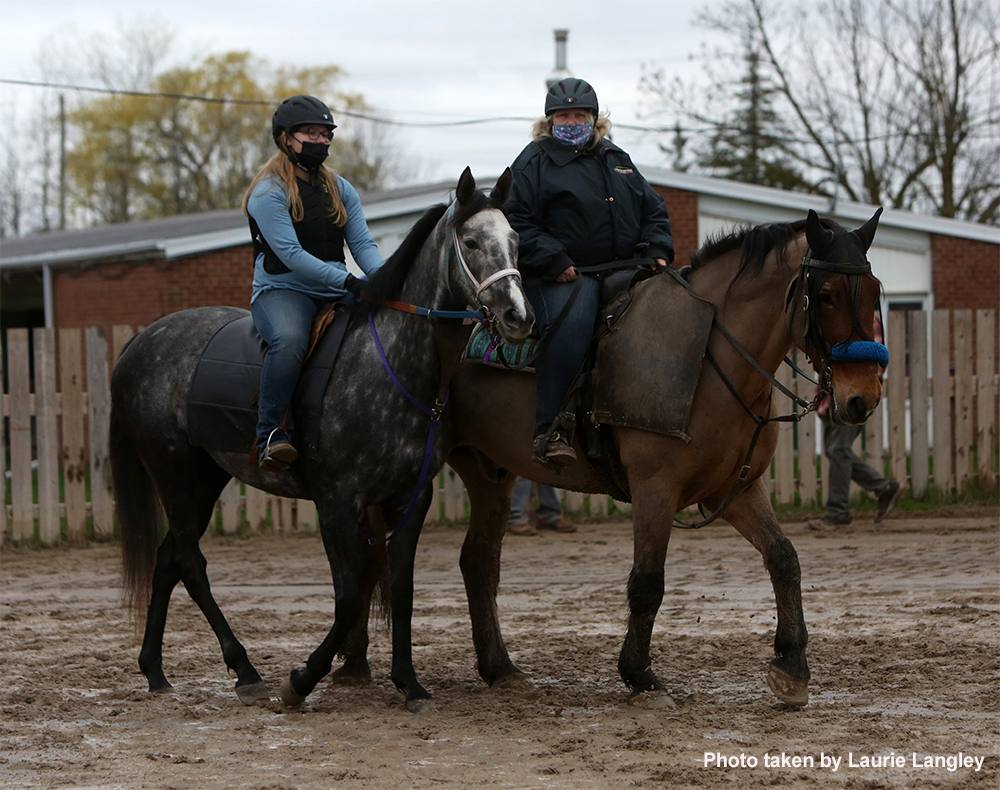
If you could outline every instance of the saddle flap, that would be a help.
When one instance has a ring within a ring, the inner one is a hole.
[[[254,446],[258,409],[260,373],[264,357],[263,344],[254,327],[252,317],[248,313],[221,326],[206,346],[197,365],[188,393],[187,406],[188,436],[193,445],[224,452],[250,452]],[[335,310],[331,306],[323,309],[314,321],[308,354],[293,401],[294,423],[303,428],[313,428],[321,416],[323,399],[350,319],[350,310],[342,305]],[[304,449],[314,454],[319,452],[312,444],[319,431],[305,429]]]
[[[599,423],[645,430],[690,441],[688,429],[692,404],[700,377],[714,312],[711,304],[693,297],[669,277],[659,276],[638,283],[633,289],[630,307],[598,343],[594,379],[594,420]],[[665,324],[673,328],[673,333],[652,330]],[[651,331],[640,331],[643,323],[648,323]]]

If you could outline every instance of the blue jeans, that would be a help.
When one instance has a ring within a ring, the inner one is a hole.
[[[511,505],[508,521],[509,526],[529,522],[529,510],[532,481],[519,476],[512,490]],[[555,522],[561,517],[561,505],[558,494],[551,486],[537,483],[539,506],[537,512],[538,521],[543,524]]]
[[[289,407],[300,376],[302,365],[308,346],[312,322],[324,301],[290,289],[272,289],[259,294],[250,307],[255,328],[267,347],[261,374],[258,408],[257,445],[262,444],[274,428],[285,424],[291,433],[292,422]]]
[[[534,310],[537,324],[546,340],[542,355],[535,360],[537,393],[536,408],[536,433],[547,431],[560,410],[562,402],[573,380],[582,369],[591,345],[600,306],[600,281],[588,276],[582,275],[570,283],[531,281],[525,284],[526,293]],[[575,291],[575,302],[549,337],[549,330]]]

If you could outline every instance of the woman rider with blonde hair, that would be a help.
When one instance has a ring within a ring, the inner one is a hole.
[[[384,264],[365,221],[358,192],[344,177],[336,175],[324,166],[336,126],[329,108],[314,96],[298,95],[282,101],[272,116],[272,135],[278,150],[253,178],[243,201],[253,241],[254,268],[251,303],[254,324],[267,349],[261,373],[257,433],[258,461],[264,467],[280,468],[294,462],[298,454],[294,445],[289,407],[307,349],[312,321],[320,307],[328,301],[350,301],[358,296],[361,282],[346,270],[344,243],[363,272],[370,276]]]

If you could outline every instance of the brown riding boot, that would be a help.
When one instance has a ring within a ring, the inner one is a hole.
[[[541,463],[550,464],[558,468],[570,465],[577,460],[577,455],[567,439],[558,431],[554,431],[546,437],[546,433],[536,436],[534,442],[534,452],[535,460]]]

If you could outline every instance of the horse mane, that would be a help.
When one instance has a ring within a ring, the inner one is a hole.
[[[368,312],[375,312],[383,302],[398,298],[406,278],[425,243],[442,217],[447,211],[450,205],[441,203],[429,207],[413,226],[399,246],[372,277],[363,285],[363,296]],[[453,217],[449,219],[449,224],[457,228],[462,226],[469,218],[485,208],[501,208],[498,203],[478,190],[472,199],[465,203],[457,203]]]
[[[725,254],[738,249],[741,253],[736,279],[746,273],[753,274],[759,273],[767,256],[772,252],[776,252],[779,265],[784,266],[787,262],[787,247],[792,240],[804,231],[805,219],[789,223],[771,223],[754,226],[742,225],[729,232],[721,231],[711,236],[694,254],[691,259],[691,265],[693,269],[701,268]],[[825,220],[823,225],[830,225]]]

